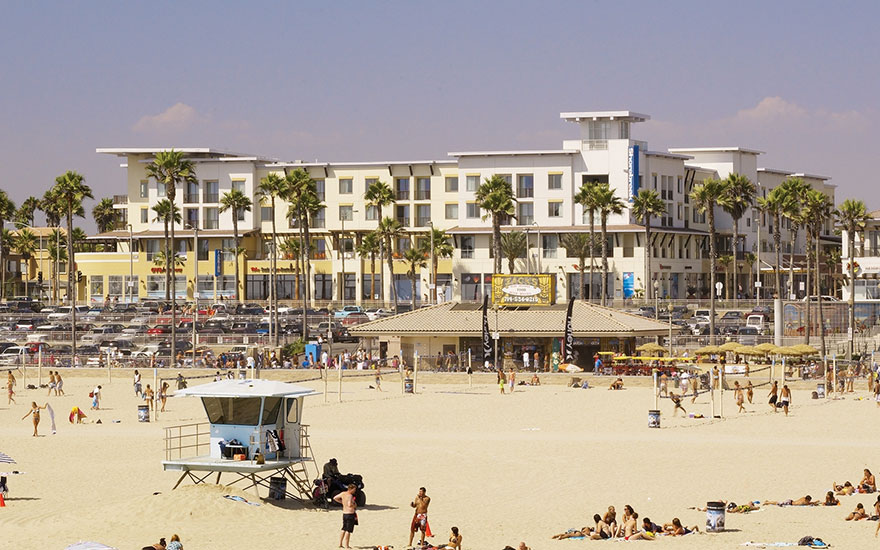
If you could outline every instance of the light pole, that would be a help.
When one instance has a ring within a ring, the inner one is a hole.
[[[660,285],[659,280],[655,279],[653,282],[654,295],[655,299],[655,320],[659,320],[659,291]]]
[[[428,286],[429,292],[429,304],[435,303],[436,295],[436,281],[434,275],[434,242],[433,235],[434,227],[433,222],[429,220],[427,224],[429,228],[429,234],[428,243],[430,255],[429,274],[429,282]]]
[[[537,261],[536,263],[537,269],[536,273],[542,273],[542,262],[541,258],[543,250],[543,243],[542,245],[540,226],[539,228],[538,224],[536,220],[532,225],[536,228],[537,236]]]
[[[529,235],[530,231],[529,227],[525,227],[526,241],[526,262],[527,274],[531,274],[530,248],[530,242]]]
[[[756,259],[757,271],[756,270],[755,290],[756,306],[760,306],[760,301],[762,285],[761,280],[761,250],[762,246],[761,237],[761,233],[762,217],[759,211],[755,213],[759,214],[756,216],[757,232]],[[759,190],[760,188],[760,184],[758,184]]]
[[[341,297],[341,303],[343,310],[345,306],[345,232],[345,222],[348,215],[344,215],[340,216],[341,226],[340,250],[341,258],[341,263],[342,271],[340,283]],[[351,215],[353,221],[353,214],[357,212],[357,210],[351,209]]]
[[[133,228],[131,224],[128,224],[129,240],[130,261],[129,262],[130,266],[129,273],[129,279],[127,283],[127,290],[128,302],[132,304],[133,300],[132,297],[134,285],[133,284]]]
[[[671,302],[667,305],[669,329],[668,352],[668,357],[671,359],[673,352],[672,334],[673,330],[672,320],[673,306]]]
[[[60,269],[59,265],[60,257],[60,227],[56,227],[55,231],[56,233],[56,251],[54,263],[55,278],[54,287],[54,299],[55,305],[58,305],[60,297],[60,293],[58,288],[60,284]]]
[[[185,226],[194,231],[194,272],[193,295],[194,308],[192,318],[192,351],[193,355],[192,362],[192,366],[195,367],[196,357],[196,351],[198,340],[196,325],[197,324],[199,307],[198,296],[198,261],[199,263],[198,233],[199,229],[197,221]]]

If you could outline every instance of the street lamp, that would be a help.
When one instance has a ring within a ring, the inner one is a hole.
[[[536,228],[537,236],[537,262],[536,262],[538,274],[542,273],[542,262],[541,258],[543,249],[543,245],[541,239],[541,231],[536,220],[532,225]]]
[[[341,303],[343,310],[345,306],[345,239],[345,221],[349,214],[340,215],[341,227],[340,249],[342,264],[342,270],[340,287],[341,291]],[[350,211],[353,221],[353,214],[359,211],[353,209]]]
[[[127,285],[127,294],[129,303],[133,302],[132,297],[134,285],[133,284],[133,229],[132,224],[128,224],[129,240],[130,261],[129,278]],[[124,287],[123,291],[125,292],[126,290]]]
[[[436,281],[434,275],[434,244],[433,235],[434,228],[433,221],[429,220],[427,224],[429,228],[429,235],[428,242],[430,257],[428,286],[429,292],[429,304],[435,303],[436,295]]]
[[[660,282],[656,278],[653,282],[654,295],[655,299],[655,320],[659,320],[659,294]]]
[[[526,252],[526,262],[527,274],[531,274],[530,248],[530,241],[529,236],[530,230],[527,226],[524,231],[526,235],[526,243],[527,247]]]
[[[667,306],[668,314],[669,329],[668,352],[668,357],[671,358],[673,354],[672,331],[673,331],[672,324],[672,315],[674,307],[671,301]]]

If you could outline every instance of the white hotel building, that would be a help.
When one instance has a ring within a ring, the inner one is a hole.
[[[204,148],[181,149],[195,162],[199,184],[177,191],[184,222],[175,229],[182,252],[193,248],[193,232],[184,226],[199,224],[199,297],[204,298],[220,295],[260,300],[267,296],[271,211],[256,194],[260,179],[271,173],[303,168],[316,180],[325,207],[311,224],[313,251],[309,277],[315,302],[368,303],[378,296],[370,296],[370,259],[357,257],[354,249],[363,235],[377,228],[377,212],[362,199],[366,188],[377,178],[390,184],[398,201],[382,212],[401,221],[408,235],[393,246],[395,255],[420,242],[431,225],[450,234],[455,250],[451,258],[439,260],[438,291],[441,300],[480,300],[490,287],[494,263],[490,255],[491,219],[485,219],[474,198],[479,183],[497,173],[510,179],[518,203],[515,224],[502,229],[528,232],[529,254],[517,261],[517,272],[553,274],[558,302],[578,293],[577,258],[568,257],[559,240],[564,233],[589,231],[588,216],[572,198],[584,181],[606,181],[627,206],[623,213],[608,217],[609,262],[608,297],[625,299],[646,286],[644,264],[646,250],[653,254],[651,281],[658,280],[661,296],[679,299],[708,297],[708,228],[704,217],[690,205],[688,194],[696,182],[737,172],[758,184],[761,197],[789,176],[799,176],[834,199],[834,188],[825,177],[757,167],[760,151],[739,147],[706,147],[651,150],[646,142],[632,138],[637,125],[650,117],[631,111],[561,113],[561,118],[578,126],[580,135],[554,150],[451,152],[448,159],[419,161],[345,162],[289,162]],[[93,299],[122,294],[130,272],[140,299],[164,296],[164,277],[152,263],[152,256],[162,248],[163,228],[150,209],[165,195],[155,181],[147,181],[144,168],[158,149],[105,148],[96,152],[120,156],[126,173],[126,194],[114,198],[125,219],[119,230],[92,238],[116,244],[118,262],[106,254],[78,254],[79,267],[88,278],[84,291]],[[219,198],[232,188],[239,188],[255,202],[253,211],[240,214],[239,227],[247,253],[241,260],[242,286],[233,289],[231,254],[222,252],[232,246],[232,212],[219,213]],[[635,189],[655,188],[667,205],[667,216],[652,221],[653,244],[645,247],[643,226],[637,223],[628,207]],[[760,249],[765,262],[771,260],[772,244],[769,219],[750,210],[739,223],[746,242],[739,255]],[[386,265],[377,266],[377,277],[383,285],[386,302],[391,299],[389,283],[394,279],[402,304],[412,300],[406,262],[395,258],[393,278]],[[293,260],[279,259],[279,299],[294,299],[303,286],[295,284]],[[719,210],[716,215],[721,254],[730,249],[733,219]],[[286,215],[288,206],[281,201],[275,211],[280,240],[299,236]],[[178,295],[192,297],[192,254],[178,276]],[[417,299],[424,300],[428,293],[428,268],[418,276]],[[584,280],[587,292],[598,298],[600,290],[600,260],[593,281]],[[747,266],[743,266],[738,284],[746,295],[753,293]],[[793,245],[796,266],[804,249],[803,231]],[[764,293],[769,297],[773,283],[765,264]],[[129,238],[135,251],[129,256]]]

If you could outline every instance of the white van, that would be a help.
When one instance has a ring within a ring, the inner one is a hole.
[[[749,315],[746,320],[745,327],[751,327],[755,328],[760,332],[758,333],[763,333],[765,326],[765,319],[764,315],[757,314],[755,315]]]

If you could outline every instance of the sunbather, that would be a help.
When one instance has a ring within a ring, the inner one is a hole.
[[[863,504],[858,503],[853,511],[845,517],[845,521],[858,521],[869,517],[865,511]]]
[[[642,525],[642,529],[628,537],[626,540],[652,540],[659,534],[663,534],[663,528],[654,523],[647,517],[643,519]]]
[[[872,493],[876,491],[876,484],[874,475],[872,474],[870,470],[866,468],[862,479],[859,484],[858,492],[868,493]]]
[[[847,496],[851,495],[855,493],[855,487],[847,480],[843,485],[839,485],[833,484],[833,486],[835,491],[835,495],[840,495]]]
[[[840,504],[839,500],[835,498],[833,491],[828,491],[826,495],[825,501],[824,504],[826,506],[835,506]]]
[[[689,527],[685,527],[681,524],[680,519],[676,517],[669,523],[663,525],[663,528],[666,533],[673,536],[681,536],[689,534],[693,532],[699,532],[698,526]]]
[[[596,527],[592,530],[589,538],[593,540],[603,540],[612,538],[613,532],[611,525],[605,521],[602,517],[596,514],[592,517],[596,523]],[[605,517],[608,517],[607,512]]]
[[[821,504],[817,501],[813,501],[811,495],[805,495],[807,496],[792,500],[791,499],[782,501],[765,501],[762,505],[775,505],[783,507],[786,506],[813,506]]]
[[[609,526],[610,532],[612,536],[616,533],[618,526],[616,519],[616,511],[614,506],[609,506],[606,512],[603,517],[603,522]]]

